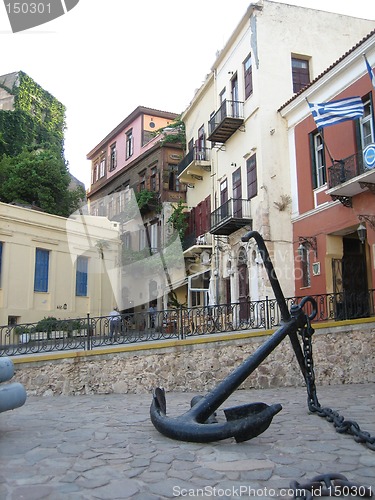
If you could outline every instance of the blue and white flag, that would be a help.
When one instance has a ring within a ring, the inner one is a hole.
[[[372,85],[374,88],[375,90],[375,76],[374,71],[371,67],[366,57],[366,55],[364,55],[364,57],[368,73],[369,74]]]
[[[352,97],[324,103],[315,103],[315,104],[308,102],[312,114],[318,128],[321,128],[339,123],[349,120],[353,120],[362,117],[364,113],[364,106],[361,97]]]

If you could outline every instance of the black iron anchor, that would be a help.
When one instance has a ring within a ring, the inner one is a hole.
[[[230,408],[224,410],[227,421],[223,423],[217,423],[212,417],[216,411],[221,405],[268,356],[282,341],[285,337],[289,336],[302,373],[305,378],[305,367],[303,355],[296,331],[307,323],[307,318],[302,309],[302,304],[293,308],[290,314],[272,263],[262,236],[258,232],[252,231],[243,236],[242,241],[248,241],[251,237],[256,240],[272,287],[281,312],[282,321],[280,327],[249,357],[210,392],[197,400],[190,410],[178,417],[174,418],[167,417],[165,393],[164,389],[158,388],[154,390],[150,413],[152,423],[159,432],[170,438],[183,441],[196,442],[209,442],[234,437],[237,442],[242,442],[258,436],[268,428],[273,418],[282,408],[281,404],[268,405],[264,403],[252,403]],[[316,310],[308,318],[311,319],[315,316]],[[307,298],[312,303],[314,308],[314,299]]]

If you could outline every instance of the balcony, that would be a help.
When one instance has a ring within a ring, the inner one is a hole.
[[[334,163],[328,170],[329,184],[329,188],[327,192],[333,199],[350,199],[357,194],[362,193],[364,189],[368,188],[373,192],[375,192],[375,168],[367,166],[362,151],[357,153],[342,160],[336,161]]]
[[[196,143],[194,146],[181,161],[178,166],[178,175],[179,181],[188,184],[194,184],[196,181],[203,180],[203,175],[204,171],[211,172],[211,149],[207,148],[203,148]]]
[[[212,250],[212,236],[209,232],[198,236],[196,232],[185,235],[182,245],[184,256],[186,258],[192,257],[200,254],[204,251],[208,251],[210,253]]]
[[[244,124],[243,107],[244,102],[236,101],[232,101],[224,100],[218,110],[209,121],[209,133],[208,140],[213,142],[224,143]]]
[[[213,212],[211,214],[211,226],[210,233],[217,235],[229,235],[241,228],[245,226],[252,225],[252,221],[250,213],[250,200],[240,199],[230,199]]]

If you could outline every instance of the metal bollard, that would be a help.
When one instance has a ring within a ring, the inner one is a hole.
[[[26,396],[26,391],[22,384],[15,382],[0,386],[0,412],[4,412],[10,410],[20,407],[25,403],[27,395]],[[6,382],[10,380],[14,374],[14,366],[12,361],[7,357],[0,357],[0,382]]]

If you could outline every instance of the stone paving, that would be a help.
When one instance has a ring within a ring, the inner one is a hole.
[[[268,430],[253,440],[238,444],[233,439],[207,444],[186,443],[171,440],[157,432],[149,418],[151,394],[142,394],[41,397],[29,397],[24,406],[13,411],[0,414],[0,500],[54,500],[131,499],[142,500],[181,498],[218,498],[222,499],[249,498],[291,498],[289,489],[290,481],[294,479],[302,483],[321,473],[342,473],[351,481],[370,486],[375,497],[375,452],[354,441],[353,437],[336,433],[332,425],[324,419],[308,413],[306,403],[306,390],[302,387],[298,388],[236,391],[225,403],[224,407],[263,400],[266,404],[281,403],[284,409],[275,416]],[[318,387],[318,396],[322,406],[329,406],[343,414],[347,420],[356,420],[362,429],[375,436],[375,384]],[[167,397],[168,415],[179,415],[188,410],[193,393],[168,393]],[[223,412],[218,410],[218,419],[224,419]]]

